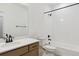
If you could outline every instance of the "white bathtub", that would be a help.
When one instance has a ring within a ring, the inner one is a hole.
[[[51,45],[56,47],[56,51],[53,53],[57,56],[79,56],[79,46],[77,45],[70,44],[59,42],[53,42]],[[45,44],[45,40],[44,43],[42,40],[41,45],[44,45]]]
[[[56,49],[55,54],[58,56],[79,56],[79,47],[77,46],[66,44],[57,42],[56,45]]]

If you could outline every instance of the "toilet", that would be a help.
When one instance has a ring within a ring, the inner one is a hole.
[[[55,47],[51,45],[45,45],[41,48],[43,48],[44,52],[43,56],[54,56],[55,55],[56,47]]]
[[[40,44],[39,51],[39,55],[42,56],[54,56],[55,55],[56,47],[55,47],[52,45],[47,43],[49,42],[45,43],[44,44],[45,40],[46,39],[38,39],[39,41],[39,46]]]

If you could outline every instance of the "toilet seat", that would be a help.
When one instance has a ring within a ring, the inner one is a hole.
[[[43,48],[44,49],[48,51],[52,52],[56,50],[56,47],[54,47],[50,45],[44,45]]]

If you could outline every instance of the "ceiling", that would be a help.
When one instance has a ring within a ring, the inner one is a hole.
[[[32,4],[37,4],[44,5],[48,5],[52,7],[55,6],[59,5],[61,3],[21,3],[22,5],[27,6],[28,6]]]
[[[37,6],[35,5],[39,6],[43,6],[44,5],[45,6],[49,6],[51,10],[59,8],[66,6],[70,4],[74,4],[72,3],[21,3],[21,5],[23,5],[27,7],[31,6],[29,5],[33,5]]]

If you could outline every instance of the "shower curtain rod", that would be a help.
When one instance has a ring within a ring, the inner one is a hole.
[[[79,3],[74,3],[76,4],[69,5],[61,8],[55,9],[50,11],[44,12],[44,14],[56,11],[62,9],[67,8],[73,6],[78,5]]]

